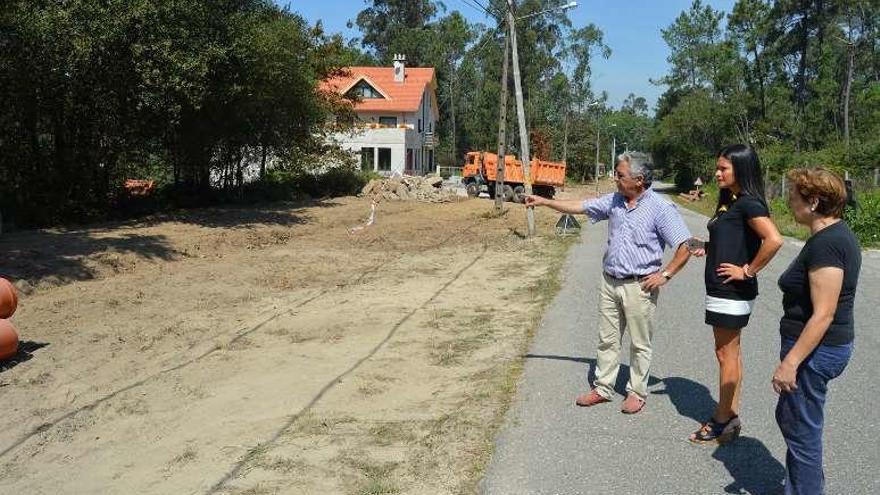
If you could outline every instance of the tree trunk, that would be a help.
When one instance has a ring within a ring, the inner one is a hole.
[[[761,65],[761,59],[756,46],[753,52],[755,57],[755,61],[758,79],[759,89],[759,93],[761,113],[761,117],[763,120],[766,116],[766,101],[764,81],[764,76],[763,71]]]
[[[851,84],[853,76],[854,54],[855,50],[851,40],[848,44],[848,67],[844,92],[844,138],[847,149],[848,149],[850,144],[849,109],[851,88]]]

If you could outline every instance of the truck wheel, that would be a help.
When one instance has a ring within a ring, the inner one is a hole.
[[[525,203],[525,189],[523,185],[518,185],[513,188],[513,201],[517,203]]]
[[[466,185],[467,196],[472,197],[478,197],[480,193],[480,186],[475,182],[471,182]]]
[[[494,182],[487,185],[487,191],[490,198],[490,199],[494,200],[495,198],[495,187]]]
[[[535,189],[535,194],[552,200],[555,194],[555,189],[551,186],[541,186]]]
[[[513,200],[514,196],[514,190],[510,185],[506,184],[503,187],[502,191],[502,195],[505,202],[508,202]]]

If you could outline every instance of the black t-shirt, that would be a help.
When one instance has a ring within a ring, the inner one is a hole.
[[[726,284],[722,283],[725,277],[719,277],[716,271],[721,263],[729,263],[740,266],[751,262],[761,246],[761,239],[748,224],[749,219],[769,216],[769,211],[765,203],[759,199],[750,195],[739,196],[724,212],[722,207],[708,223],[709,241],[706,250],[706,262],[704,276],[707,295],[734,300],[752,300],[758,296],[758,286],[756,277],[740,281],[732,281]]]
[[[840,345],[852,342],[854,335],[853,306],[861,263],[861,252],[857,239],[846,223],[840,221],[821,230],[808,239],[798,256],[779,278],[779,286],[783,292],[783,306],[784,314],[780,323],[780,331],[782,335],[798,338],[813,312],[808,275],[809,270],[825,267],[837,267],[844,270],[844,278],[833,320],[821,343],[825,345]]]

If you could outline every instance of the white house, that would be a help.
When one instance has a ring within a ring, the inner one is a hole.
[[[405,66],[405,56],[395,55],[393,67],[346,67],[347,75],[324,81],[324,88],[353,98],[360,97],[354,108],[358,119],[354,131],[336,134],[330,137],[346,149],[359,156],[362,169],[389,175],[395,173],[414,175],[422,175],[436,171],[434,149],[437,144],[435,133],[439,114],[436,95],[437,83],[434,68],[410,68]]]

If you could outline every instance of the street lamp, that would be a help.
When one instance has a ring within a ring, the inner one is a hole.
[[[514,18],[516,20],[521,20],[549,13],[557,12],[561,12],[577,7],[577,2],[573,1],[564,5],[557,7],[552,8],[526,15]]]

